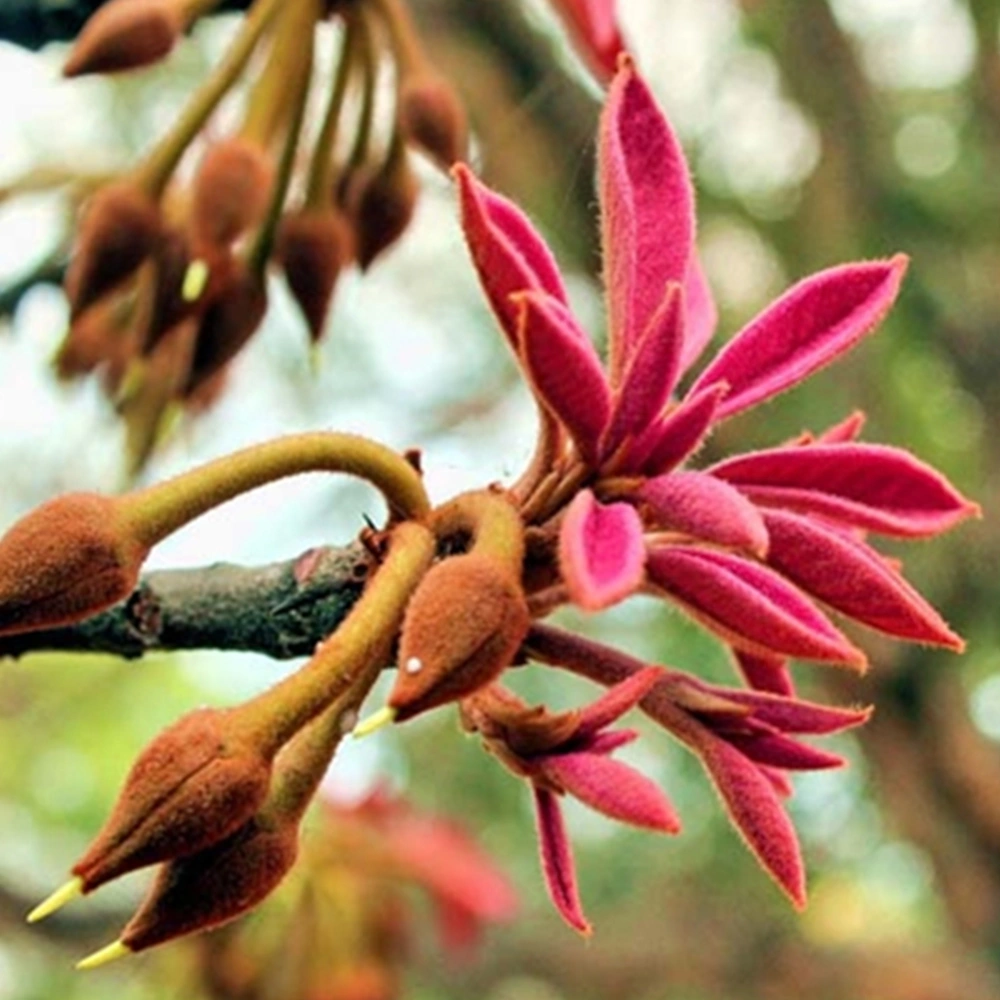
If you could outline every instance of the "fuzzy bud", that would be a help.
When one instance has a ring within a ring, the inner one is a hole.
[[[264,151],[256,144],[241,137],[233,137],[213,145],[204,155],[193,182],[192,221],[196,237],[210,244],[228,245],[261,220],[265,212],[273,183],[273,166]]]
[[[429,155],[441,169],[448,171],[455,162],[468,159],[468,125],[464,109],[451,84],[441,75],[430,71],[409,75],[402,84],[397,114],[398,125],[407,142],[416,145]]]
[[[349,224],[336,208],[319,210],[306,210],[285,216],[282,220],[278,238],[278,255],[281,260],[289,286],[306,319],[312,341],[317,343],[322,335],[337,279],[341,271],[351,258],[353,237]]]
[[[482,553],[472,552],[443,560],[426,574],[407,606],[399,647],[399,670],[387,703],[398,721],[465,696],[493,681],[513,660],[531,621],[522,589],[512,575],[492,557]]]
[[[78,233],[72,259],[66,276],[66,288],[73,314],[77,315],[102,296],[134,273],[153,250],[160,232],[161,220],[158,206],[139,186],[127,180],[107,184],[96,192],[88,203]]]
[[[135,761],[114,808],[100,833],[73,869],[85,892],[137,868],[201,851],[229,836],[253,816],[266,797],[271,775],[271,760],[245,741],[233,738],[227,727],[228,712],[202,708],[183,717],[153,740]]]
[[[356,193],[350,200],[355,231],[357,261],[361,269],[365,270],[402,236],[412,220],[419,192],[419,184],[404,154],[393,158],[382,170],[359,182]]]
[[[10,634],[71,624],[111,607],[131,594],[138,581],[139,570],[148,550],[136,540],[115,499],[93,493],[74,493],[57,497],[30,511],[0,539],[0,634]]]
[[[124,302],[116,297],[108,297],[96,303],[74,319],[54,358],[54,367],[58,379],[68,379],[91,372],[103,364],[120,374],[128,363],[130,352],[128,324],[133,312],[130,302]]]
[[[147,66],[160,60],[170,52],[185,28],[179,5],[173,0],[111,0],[97,9],[82,29],[63,68],[64,77],[72,77],[95,73],[113,73]]]

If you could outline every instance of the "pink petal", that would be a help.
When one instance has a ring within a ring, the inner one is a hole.
[[[556,796],[551,792],[533,786],[543,874],[551,900],[566,922],[581,933],[590,936],[592,929],[583,913],[578,891],[573,857],[560,807]]]
[[[861,669],[866,665],[864,654],[850,643],[801,593],[768,568],[728,553],[683,546],[654,548],[647,554],[647,571],[651,581],[680,603],[698,620],[736,646],[792,657],[838,663]]]
[[[598,76],[609,79],[615,72],[619,54],[626,49],[617,24],[616,0],[553,0],[554,5],[575,35],[576,43]]]
[[[645,556],[642,524],[638,514],[630,505],[622,503],[600,505],[589,490],[583,490],[570,504],[565,514],[560,533],[559,559],[561,572],[572,600],[581,607],[593,611],[607,607],[636,592],[642,581]]]
[[[614,393],[614,404],[609,426],[602,444],[602,454],[607,458],[629,437],[635,438],[648,427],[667,403],[679,372],[679,359],[684,337],[684,307],[683,292],[678,284],[668,283],[665,296],[658,310],[652,317],[627,367],[624,377]]]
[[[701,374],[693,390],[724,380],[730,384],[730,392],[720,408],[720,417],[727,417],[783,392],[848,350],[877,326],[895,300],[908,260],[900,254],[890,260],[850,264],[823,271],[798,283],[742,330]]]
[[[737,486],[755,502],[810,513],[817,513],[855,527],[906,537],[930,536],[945,530],[967,516],[979,514],[979,506],[963,498],[943,476],[904,450],[882,445],[862,444],[815,445],[779,448],[738,456],[712,467],[711,473]]]
[[[637,74],[630,59],[623,59],[610,91],[601,120],[598,157],[604,263],[610,325],[611,380],[617,385],[664,295],[668,281],[684,283],[693,249],[694,225],[693,190],[682,148],[643,80]]]
[[[830,427],[818,436],[817,442],[824,444],[836,444],[851,443],[859,437],[866,421],[866,414],[858,409],[840,422]]]
[[[452,170],[459,187],[462,226],[474,265],[491,306],[516,355],[518,351],[518,310],[510,298],[512,294],[531,289],[542,289],[563,303],[568,301],[558,266],[544,241],[520,209],[482,184],[465,164],[457,164]]]
[[[650,528],[677,532],[699,540],[726,547],[745,550],[759,556],[767,552],[768,536],[763,517],[755,506],[733,487],[710,475],[699,472],[674,472],[645,481],[636,492],[645,524]]]
[[[545,760],[542,770],[544,774],[575,797],[597,811],[613,819],[639,827],[674,834],[680,831],[680,822],[674,809],[660,788],[647,778],[626,765],[602,755],[587,753],[553,754]]]
[[[779,734],[725,734],[724,738],[749,759],[761,765],[786,770],[819,770],[843,767],[846,762],[843,757],[799,742]]]
[[[872,549],[864,543],[808,517],[783,511],[771,511],[765,516],[772,543],[768,563],[807,592],[844,614],[879,630],[900,638],[944,646],[960,651],[964,645],[931,605],[918,593]]]
[[[739,670],[750,687],[760,691],[769,692],[781,695],[791,696],[795,694],[794,684],[785,658],[776,656],[753,653],[741,650],[733,650]]]
[[[683,349],[680,361],[680,374],[685,373],[700,356],[715,332],[718,319],[718,311],[697,252],[695,250],[690,259],[684,287],[687,308],[686,313],[686,331]]]
[[[717,385],[688,396],[672,410],[655,421],[628,452],[621,464],[622,471],[627,473],[640,472],[650,476],[656,476],[669,471],[690,457],[702,444],[714,423],[719,405],[726,392],[725,385]]]
[[[595,350],[566,307],[545,293],[529,292],[515,296],[520,312],[519,339],[526,369],[542,402],[566,429],[577,445],[582,456],[591,464],[596,464],[599,441],[610,417],[611,397],[602,367]]]
[[[660,667],[651,666],[634,674],[608,689],[602,696],[580,710],[578,727],[574,735],[574,739],[594,735],[616,721],[633,708],[664,676],[664,671]]]

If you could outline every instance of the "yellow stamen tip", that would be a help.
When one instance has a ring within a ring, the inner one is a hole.
[[[194,303],[201,297],[206,288],[210,274],[209,266],[204,260],[196,259],[189,264],[183,279],[181,292],[183,301],[187,303]]]
[[[63,885],[30,912],[27,917],[28,923],[35,923],[44,919],[54,913],[65,905],[83,894],[83,881],[79,877],[75,877]]]
[[[76,968],[83,971],[90,970],[132,954],[132,950],[119,940],[88,956],[77,963]]]
[[[352,733],[353,737],[357,739],[367,736],[386,725],[391,724],[396,719],[396,710],[387,705],[356,725]]]

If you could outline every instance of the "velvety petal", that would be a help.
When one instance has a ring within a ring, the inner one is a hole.
[[[698,254],[695,249],[690,259],[684,287],[686,303],[686,333],[680,361],[680,374],[686,372],[695,361],[699,358],[715,332],[718,319],[718,311]]]
[[[574,735],[574,739],[591,736],[606,728],[636,706],[641,700],[664,675],[664,671],[655,665],[637,672],[621,682],[611,687],[601,696],[579,711],[579,723]]]
[[[569,311],[557,300],[542,293],[524,293],[514,297],[520,310],[519,339],[526,370],[542,402],[566,429],[577,445],[582,456],[592,464],[596,464],[599,441],[607,425],[611,407],[611,395],[597,354]]]
[[[588,489],[580,492],[567,509],[560,532],[559,559],[561,573],[572,600],[581,607],[594,611],[610,606],[635,592],[642,582],[645,556],[642,522],[634,508],[624,502],[605,505],[598,502]]]
[[[629,450],[621,464],[622,471],[628,473],[640,472],[649,476],[661,475],[682,463],[700,447],[714,424],[719,404],[726,392],[725,385],[717,385],[688,396],[669,412],[657,419]]]
[[[614,74],[619,54],[625,49],[618,24],[616,10],[617,0],[553,0],[554,5],[564,18],[575,37],[575,42],[597,75],[608,79]]]
[[[657,785],[628,766],[605,756],[589,753],[566,753],[553,755],[545,759],[541,769],[544,774],[575,797],[597,811],[613,819],[636,826],[672,834],[680,831],[680,821],[668,799]]]
[[[635,493],[645,524],[649,528],[679,532],[699,540],[726,547],[745,550],[762,557],[767,551],[768,537],[763,517],[754,504],[733,487],[710,475],[694,471],[671,473],[644,481]]]
[[[814,770],[840,768],[846,763],[843,757],[808,745],[778,734],[762,735],[726,734],[724,738],[752,761],[770,767],[786,770]]]
[[[750,453],[721,462],[708,471],[735,485],[756,502],[802,512],[820,514],[852,526],[903,537],[929,536],[945,530],[963,518],[980,513],[977,505],[966,500],[942,475],[904,450],[882,445],[864,444],[819,444],[807,446],[778,448]]]
[[[607,458],[628,438],[636,438],[654,421],[667,403],[678,376],[680,352],[684,339],[684,295],[679,285],[669,283],[662,303],[651,319],[629,363],[620,385],[616,387],[611,418],[602,446],[602,455]]]
[[[698,620],[733,644],[745,648],[793,657],[845,664],[862,669],[866,663],[864,654],[850,643],[803,595],[770,569],[732,554],[683,546],[670,546],[651,550],[647,557],[647,572],[650,580],[680,603]]]
[[[663,299],[668,281],[685,282],[692,253],[694,232],[693,190],[682,148],[643,80],[638,76],[630,59],[622,59],[602,114],[598,147],[598,179],[601,207],[602,239],[610,330],[610,358],[613,383],[618,385],[651,319]]]
[[[558,266],[544,241],[521,210],[511,202],[490,190],[477,179],[466,165],[458,164],[452,170],[459,187],[462,226],[474,265],[491,306],[514,350],[518,354],[518,311],[510,296],[529,289],[542,289],[563,303],[568,301]]]
[[[740,672],[748,684],[754,689],[792,697],[795,693],[794,684],[785,658],[739,650],[733,651]]]
[[[533,786],[543,875],[551,900],[567,923],[584,935],[590,935],[592,928],[583,913],[578,891],[573,857],[559,803],[554,793]]]
[[[695,383],[694,390],[721,381],[729,382],[730,392],[720,408],[719,417],[728,417],[788,389],[854,346],[881,321],[896,297],[908,260],[900,254],[890,260],[849,264],[825,270],[798,283],[742,330],[717,356]]]
[[[772,543],[767,562],[809,593],[842,613],[879,630],[899,638],[945,646],[960,651],[964,644],[929,603],[918,593],[869,546],[821,523],[818,519],[778,510],[765,513],[765,517]]]

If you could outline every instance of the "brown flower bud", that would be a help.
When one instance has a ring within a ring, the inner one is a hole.
[[[407,142],[417,145],[433,159],[443,170],[448,171],[456,161],[468,159],[468,126],[464,109],[449,81],[437,73],[426,71],[410,75],[404,80],[400,91],[397,115],[398,125]]]
[[[331,207],[319,210],[305,210],[285,216],[282,220],[278,237],[278,255],[282,263],[288,284],[306,319],[312,341],[317,343],[322,336],[327,315],[339,273],[351,259],[353,238],[349,224],[339,210]]]
[[[132,870],[164,860],[191,855],[225,839],[253,816],[266,796],[271,774],[271,760],[245,741],[233,737],[227,728],[229,712],[204,708],[184,716],[154,739],[135,761],[111,815],[85,854],[72,869],[85,893]]]
[[[419,193],[419,185],[405,155],[401,154],[391,158],[384,168],[368,178],[358,180],[354,191],[349,194],[348,204],[354,222],[357,261],[362,270],[366,270],[378,256],[390,247],[402,236],[412,219]]]
[[[170,52],[185,27],[179,5],[171,0],[110,0],[95,11],[81,30],[63,68],[63,76],[70,77],[94,73],[112,73],[146,66],[160,60]]]
[[[438,562],[425,576],[407,606],[399,647],[399,670],[387,703],[396,720],[403,720],[431,708],[464,697],[494,680],[512,661],[529,626],[529,614],[524,595],[517,581],[495,558],[479,552],[471,552]]]
[[[134,273],[152,251],[160,232],[161,220],[158,205],[140,188],[130,181],[116,181],[101,187],[89,201],[78,233],[72,259],[66,277],[66,288],[73,314],[77,315],[102,296]]]
[[[237,135],[215,144],[205,154],[194,178],[192,188],[192,221],[196,237],[210,244],[228,245],[261,220],[266,210],[273,182],[273,165],[259,145]]]
[[[117,296],[103,298],[74,319],[54,358],[54,366],[58,379],[68,379],[89,373],[104,363],[122,373],[131,353],[127,327],[134,312],[134,302]]]
[[[129,596],[137,584],[139,570],[148,550],[136,540],[115,499],[92,493],[74,493],[57,497],[34,509],[11,527],[0,540],[0,635],[65,625],[85,619]]]

